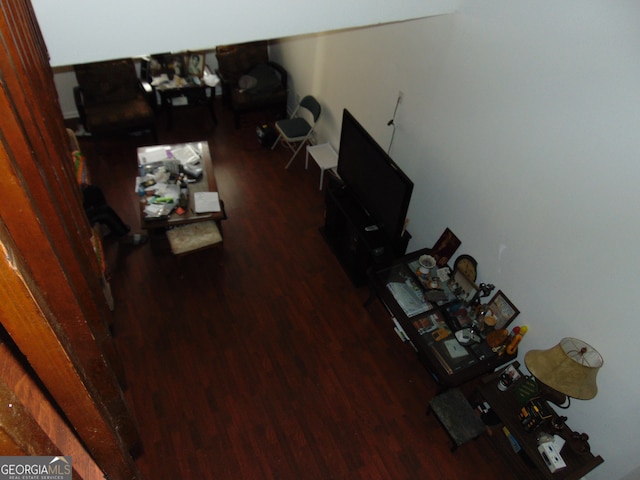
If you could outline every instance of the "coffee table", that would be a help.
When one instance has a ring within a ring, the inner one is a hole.
[[[202,169],[202,175],[193,183],[188,183],[188,205],[183,214],[179,214],[174,210],[170,215],[160,218],[150,218],[145,215],[144,210],[150,197],[144,196],[140,197],[141,227],[150,233],[163,232],[168,228],[205,221],[215,221],[221,229],[220,221],[226,218],[222,201],[221,202],[221,211],[197,214],[194,210],[194,193],[199,192],[217,192],[218,188],[215,177],[209,148],[207,140],[180,144],[147,146],[138,148],[137,153],[139,167],[145,163],[145,159],[169,159],[168,152],[175,151],[188,145],[200,154],[200,165]]]

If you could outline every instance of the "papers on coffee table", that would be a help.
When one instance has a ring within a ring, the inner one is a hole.
[[[196,192],[194,195],[194,212],[199,214],[200,213],[221,212],[221,209],[218,192]]]
[[[172,184],[161,184],[156,184],[150,188],[155,188],[154,196],[149,198],[148,202],[144,209],[145,217],[149,219],[156,219],[168,216],[179,203],[180,189],[178,185]]]
[[[194,164],[200,162],[200,154],[196,150],[191,144],[187,144],[170,150],[171,156],[177,160],[183,165]]]
[[[178,160],[182,165],[197,164],[201,159],[201,153],[191,144],[183,144],[172,147],[160,146],[153,148],[148,148],[145,152],[138,155],[138,160],[139,166],[151,165],[160,162],[164,162],[168,160]]]
[[[143,166],[171,159],[168,154],[169,148],[162,146],[160,146],[156,148],[149,148],[143,153],[138,154],[138,162],[139,166]]]

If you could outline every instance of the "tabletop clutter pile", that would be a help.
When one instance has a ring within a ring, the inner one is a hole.
[[[149,220],[165,218],[175,210],[178,214],[184,213],[184,209],[188,208],[188,184],[195,183],[202,174],[201,153],[197,151],[197,147],[191,144],[172,147],[164,146],[149,150],[138,156],[139,175],[136,179],[136,192],[142,197],[146,197],[146,204],[144,208],[145,218]]]

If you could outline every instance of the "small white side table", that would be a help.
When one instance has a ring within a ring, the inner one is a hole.
[[[338,155],[329,143],[325,143],[312,146],[308,145],[306,148],[305,169],[308,168],[309,155],[314,160],[320,169],[320,178],[319,189],[322,191],[324,170],[335,169],[338,163]]]

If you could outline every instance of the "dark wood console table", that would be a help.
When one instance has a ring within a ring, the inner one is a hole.
[[[569,440],[574,433],[566,424],[558,432],[549,426],[543,425],[531,432],[526,431],[519,420],[520,402],[516,394],[516,389],[525,378],[523,377],[505,391],[499,390],[497,386],[502,370],[482,378],[478,388],[479,395],[490,405],[491,409],[497,416],[502,425],[508,429],[522,449],[521,454],[516,454],[505,434],[498,428],[489,438],[499,452],[506,458],[510,459],[509,464],[519,479],[535,479],[578,480],[605,461],[599,456],[595,456],[591,453],[577,453],[571,448]],[[537,435],[542,431],[549,433],[556,433],[563,438],[566,442],[560,453],[567,467],[551,473],[538,451]],[[550,407],[553,415],[557,417],[556,412]],[[514,362],[514,366],[519,367],[518,362]]]
[[[407,283],[425,292],[416,276],[414,267],[421,255],[431,253],[431,249],[422,249],[396,259],[390,265],[374,267],[368,272],[371,295],[367,304],[377,297],[387,309],[395,325],[395,329],[400,338],[410,343],[417,353],[419,359],[440,386],[447,387],[458,386],[492,371],[496,368],[513,360],[512,356],[505,355],[499,356],[484,342],[463,346],[457,342],[453,333],[462,327],[453,323],[448,312],[461,303],[449,292],[448,299],[437,303],[431,303],[425,311],[408,315],[388,288],[389,283]],[[436,340],[432,334],[439,328],[449,329],[450,334],[446,339]]]
[[[367,280],[367,271],[375,265],[386,265],[394,259],[404,254],[411,236],[407,230],[395,243],[386,238],[382,231],[370,228],[372,220],[367,213],[340,180],[330,174],[325,197],[325,223],[321,230],[322,235],[352,281],[354,285],[359,286],[365,285]]]

